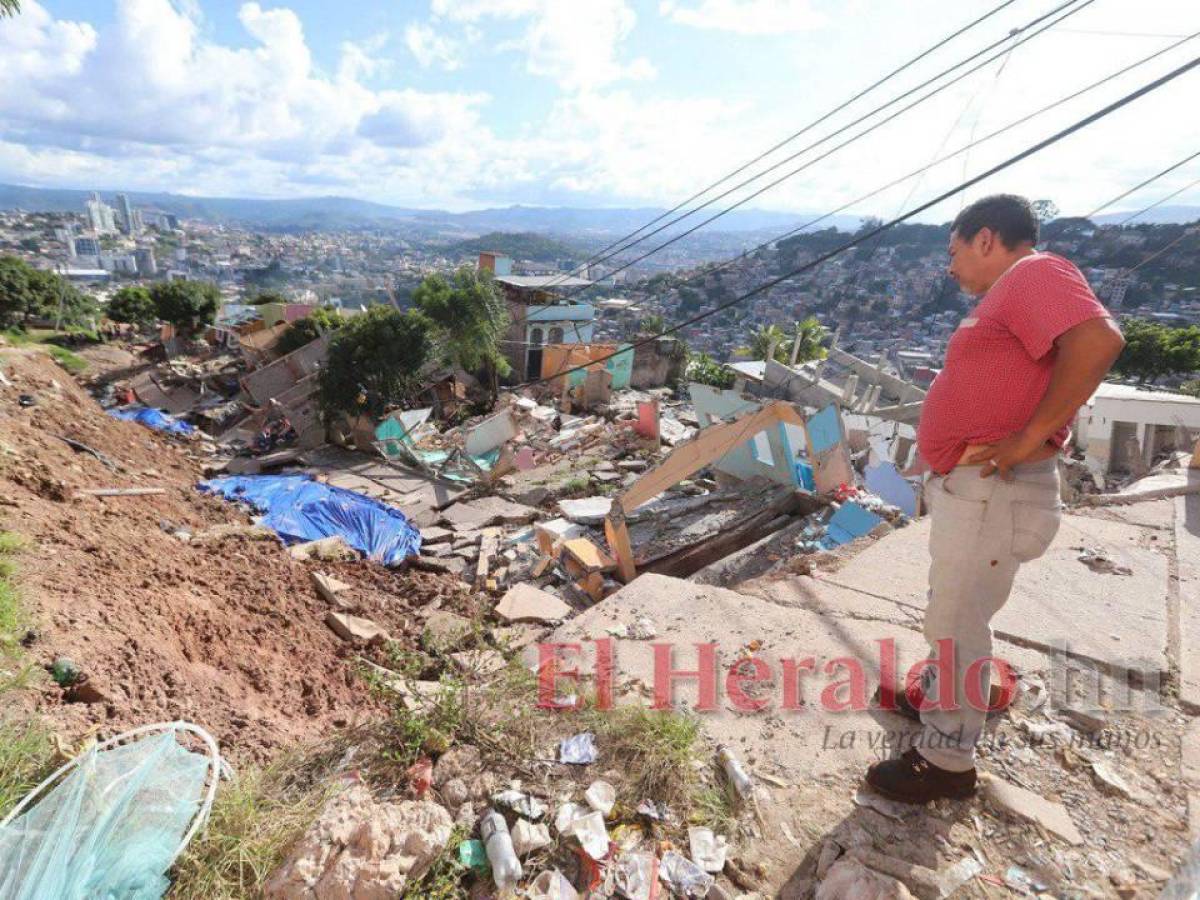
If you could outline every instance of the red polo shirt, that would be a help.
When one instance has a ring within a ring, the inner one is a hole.
[[[944,367],[934,381],[924,402],[917,435],[919,453],[932,470],[943,475],[955,466],[968,445],[991,443],[1016,433],[1027,425],[1048,387],[1056,355],[1054,341],[1059,335],[1087,320],[1109,316],[1076,265],[1052,253],[1036,253],[1017,261],[986,293],[972,312],[963,319],[948,343]],[[1067,421],[1052,438],[1060,448],[1070,435]]]

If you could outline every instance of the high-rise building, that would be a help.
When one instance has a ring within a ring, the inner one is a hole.
[[[102,235],[115,233],[117,229],[115,219],[114,210],[102,201],[98,193],[93,191],[92,197],[85,204],[90,229],[97,235]]]
[[[80,236],[75,236],[71,242],[71,256],[96,256],[100,254],[101,250],[99,242],[96,238]]]
[[[149,246],[141,246],[135,249],[135,258],[138,274],[143,277],[154,277],[157,273],[157,266],[154,254],[153,248]]]
[[[118,222],[121,231],[128,235],[137,235],[140,231],[140,217],[133,208],[126,194],[120,193],[116,195]]]

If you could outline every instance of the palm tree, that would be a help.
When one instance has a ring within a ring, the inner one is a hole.
[[[795,335],[789,343],[788,352],[789,360],[793,347],[799,347],[796,357],[796,363],[800,364],[811,360],[824,359],[827,355],[827,350],[822,344],[829,334],[827,330],[815,316],[810,316],[803,320],[795,322],[793,329]]]
[[[0,18],[7,16],[13,16],[20,12],[20,0],[0,0]]]
[[[774,359],[779,362],[786,363],[789,358],[790,349],[788,345],[788,335],[777,325],[771,324],[759,327],[751,336],[751,340],[748,346],[739,348],[738,352],[756,360],[766,360],[770,349],[774,343]]]
[[[666,329],[666,324],[663,316],[656,314],[651,314],[643,317],[639,324],[639,329],[640,333],[646,335],[659,334]]]

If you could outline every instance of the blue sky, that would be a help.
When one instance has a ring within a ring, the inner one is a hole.
[[[589,206],[672,204],[810,121],[908,57],[995,5],[998,0],[353,0],[24,0],[21,16],[0,21],[0,71],[25,90],[0,92],[0,180],[34,185],[246,196],[345,195],[409,206],[462,209],[513,203]],[[902,117],[759,197],[751,205],[784,210],[827,210],[929,162],[1053,100],[1200,28],[1200,5],[1191,0],[1080,0],[1078,14]],[[1194,110],[1200,106],[1200,74],[1192,73],[1123,113],[975,190],[1012,190],[1055,200],[1065,211],[1082,212],[1195,149]],[[1196,55],[1198,39],[1110,84],[851,210],[888,216],[993,163]],[[880,103],[1056,6],[1059,0],[1015,0],[1008,8],[870,97]],[[768,164],[870,110],[863,101],[763,163]],[[1194,165],[1123,205],[1137,205],[1200,176]],[[930,214],[935,219],[955,212],[957,199]]]

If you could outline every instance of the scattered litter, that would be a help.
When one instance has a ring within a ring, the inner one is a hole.
[[[961,887],[973,879],[983,871],[984,865],[973,856],[968,855],[938,874],[939,897],[950,897]]]
[[[609,838],[603,815],[594,811],[574,819],[571,824],[570,831],[579,841],[583,849],[593,860],[600,861],[608,855],[609,849]]]
[[[60,686],[67,687],[79,680],[82,673],[78,666],[71,659],[64,657],[58,657],[53,662],[51,668],[51,674],[55,682]]]
[[[561,835],[566,835],[571,833],[575,821],[590,813],[588,808],[572,802],[566,802],[560,806],[555,816],[555,829]]]
[[[523,868],[515,852],[505,819],[501,814],[490,809],[482,818],[480,824],[480,834],[485,847],[494,883],[502,891],[513,891],[523,876]]]
[[[750,799],[754,792],[754,783],[752,779],[746,772],[732,752],[725,745],[720,745],[717,749],[717,760],[721,765],[730,783],[741,799]]]
[[[414,799],[423,800],[429,791],[432,785],[433,761],[427,757],[422,757],[409,767],[406,772],[409,790]]]
[[[525,819],[519,819],[510,831],[515,852],[519,857],[523,857],[551,843],[552,839],[547,824],[535,824]]]
[[[461,864],[474,871],[481,874],[487,871],[489,867],[488,859],[482,841],[473,839],[461,841],[458,848],[458,856]]]
[[[653,898],[657,871],[657,858],[651,853],[628,853],[619,857],[614,864],[614,882],[619,895],[630,900],[649,900]]]
[[[1084,551],[1076,558],[1094,572],[1126,576],[1131,576],[1133,573],[1131,568],[1118,564],[1108,556],[1099,548],[1077,548]]]
[[[656,821],[668,821],[670,816],[670,811],[665,803],[648,800],[643,800],[637,807],[637,813]]]
[[[595,762],[598,757],[598,753],[595,743],[595,734],[588,732],[584,732],[562,740],[559,749],[559,761],[568,764],[586,765]]]
[[[704,827],[689,827],[688,832],[691,859],[705,871],[711,873],[720,872],[724,868],[727,850],[726,840],[724,836],[716,836],[710,828]]]
[[[534,821],[541,819],[548,812],[545,804],[533,797],[516,790],[507,790],[496,794],[492,799],[494,803],[512,811],[518,815]]]
[[[1014,865],[1007,869],[1004,876],[1004,884],[1013,890],[1023,895],[1037,894],[1047,890],[1048,886],[1044,883],[1036,879],[1024,869]]]
[[[527,890],[527,896],[532,900],[579,900],[580,896],[574,887],[561,872],[556,869],[541,872]]]
[[[677,852],[670,850],[663,854],[660,864],[659,877],[674,893],[687,898],[705,898],[716,880],[698,865]]]
[[[590,807],[607,817],[613,808],[616,800],[616,790],[614,786],[604,780],[597,780],[592,783],[585,792],[585,797]]]

